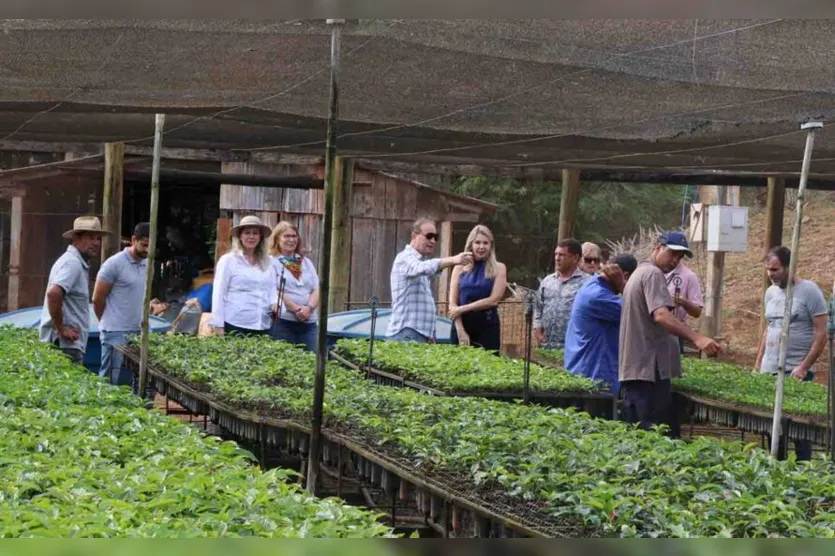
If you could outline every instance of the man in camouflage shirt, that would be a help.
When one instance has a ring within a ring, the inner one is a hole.
[[[547,349],[563,349],[569,319],[576,294],[588,277],[578,266],[582,252],[582,244],[574,239],[564,239],[558,243],[555,253],[556,272],[546,277],[542,282],[537,294],[533,324],[535,337],[540,346]]]

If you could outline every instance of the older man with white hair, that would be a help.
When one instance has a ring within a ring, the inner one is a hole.
[[[439,238],[434,221],[428,218],[421,218],[415,222],[412,228],[411,241],[395,258],[391,273],[392,309],[387,335],[390,340],[426,343],[435,341],[436,306],[431,287],[431,278],[447,267],[473,263],[472,253],[462,253],[452,257],[429,259],[425,259],[434,252]]]
[[[102,236],[108,233],[103,231],[99,219],[94,216],[83,216],[75,219],[72,229],[64,233],[63,237],[71,242],[66,251],[53,265],[50,272],[44,302],[39,333],[40,341],[53,344],[58,347],[77,364],[83,362],[89,333],[90,310],[89,261],[100,253]]]

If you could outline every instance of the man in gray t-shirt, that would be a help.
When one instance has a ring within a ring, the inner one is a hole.
[[[827,308],[825,298],[819,287],[809,280],[796,280],[793,290],[792,314],[789,329],[786,364],[784,370],[798,380],[810,380],[812,367],[824,349],[826,342]],[[772,250],[766,258],[766,269],[772,284],[765,293],[764,303],[767,326],[760,344],[757,361],[757,368],[762,373],[774,374],[778,373],[780,340],[782,330],[785,305],[789,263],[791,255],[790,250],[784,247],[779,247]]]
[[[823,294],[818,286],[811,281],[795,279],[792,297],[791,319],[789,329],[786,364],[783,370],[797,380],[810,381],[814,379],[813,366],[825,348],[827,328],[827,308]],[[788,248],[780,246],[771,250],[765,259],[765,269],[772,284],[765,293],[764,303],[767,326],[760,344],[756,363],[756,367],[762,374],[776,374],[779,369],[779,354],[788,281],[788,274],[791,252]],[[804,441],[795,441],[795,449],[798,460],[810,460],[812,455],[811,443]]]
[[[827,310],[823,294],[816,284],[808,280],[797,280],[793,290],[792,318],[789,327],[789,336],[785,372],[791,372],[794,377],[803,380],[817,357],[812,349],[815,344],[815,318],[822,320],[821,330],[825,330]],[[782,331],[786,297],[786,289],[773,285],[766,290],[764,302],[767,324],[764,340],[764,350],[759,368],[761,373],[776,374],[778,370],[780,339]],[[804,363],[811,351],[813,356],[805,365]]]
[[[131,385],[131,373],[122,371],[122,356],[114,347],[127,344],[127,335],[139,333],[143,311],[147,270],[147,259],[149,247],[150,224],[141,222],[135,227],[131,241],[131,246],[106,260],[99,271],[96,281],[93,297],[94,310],[100,322],[99,326],[102,351],[100,376],[106,377],[114,384]]]
[[[71,244],[63,255],[55,262],[50,271],[40,322],[39,337],[40,341],[56,345],[76,363],[82,363],[89,333],[89,260],[100,252],[102,231],[99,219],[94,216],[86,216],[75,219],[73,229],[63,234],[63,238],[71,240]]]

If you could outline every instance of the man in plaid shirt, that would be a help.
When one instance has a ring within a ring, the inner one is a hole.
[[[391,274],[392,310],[387,333],[389,340],[425,343],[434,342],[435,336],[436,306],[431,287],[431,278],[445,268],[458,265],[473,264],[472,253],[462,253],[456,256],[437,259],[423,259],[434,252],[439,238],[434,221],[425,217],[415,222],[412,229],[411,242],[395,259]]]

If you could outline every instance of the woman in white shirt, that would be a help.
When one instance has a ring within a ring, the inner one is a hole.
[[[283,220],[274,228],[270,241],[271,260],[279,286],[284,279],[283,298],[280,304],[280,316],[274,323],[271,333],[273,338],[297,345],[303,345],[307,351],[315,351],[317,334],[317,310],[319,303],[319,281],[315,266],[311,260],[303,255],[301,249],[301,239],[295,226]]]
[[[210,323],[216,334],[230,333],[253,336],[267,334],[271,326],[272,316],[278,302],[276,275],[271,266],[267,247],[270,230],[257,216],[246,216],[232,230],[232,243],[230,251],[221,257],[216,266],[212,302],[212,315]]]

